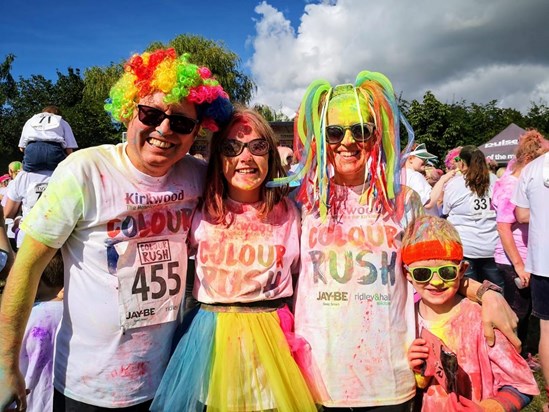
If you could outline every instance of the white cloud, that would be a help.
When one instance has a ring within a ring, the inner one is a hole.
[[[549,38],[549,27],[544,20],[549,13],[549,3],[545,0],[483,0],[448,0],[443,2],[390,0],[381,2],[369,0],[340,0],[305,5],[298,27],[294,28],[282,12],[265,2],[260,3],[257,7],[256,35],[250,39],[254,53],[248,64],[259,88],[254,101],[291,113],[295,111],[308,84],[317,78],[324,78],[334,84],[353,82],[358,72],[368,70],[383,72],[392,80],[395,90],[408,100],[421,99],[427,90],[431,90],[439,100],[485,103],[496,99],[500,107],[511,107],[525,112],[532,101],[549,101],[549,56],[543,39]]]

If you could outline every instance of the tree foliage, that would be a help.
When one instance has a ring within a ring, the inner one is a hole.
[[[280,110],[278,112],[274,109],[267,105],[259,104],[255,104],[253,108],[255,110],[263,116],[266,120],[270,122],[279,121],[290,121],[289,117],[287,116]]]
[[[250,101],[256,86],[252,80],[240,70],[241,62],[240,57],[235,53],[227,49],[223,42],[216,42],[197,35],[192,35],[182,34],[171,40],[168,44],[164,44],[157,42],[150,44],[147,50],[152,51],[160,48],[173,47],[179,54],[190,53],[189,61],[195,64],[207,66],[229,95],[232,101],[246,104]]]
[[[507,127],[511,122],[525,129],[536,128],[543,134],[548,136],[549,128],[549,108],[543,103],[532,106],[526,116],[522,115],[517,109],[498,107],[496,99],[485,104],[469,103],[462,101],[449,104],[440,102],[431,91],[426,91],[422,102],[415,100],[411,102],[401,101],[399,106],[414,129],[416,141],[426,143],[428,150],[443,160],[448,151],[458,146],[469,145],[479,146],[486,142]]]

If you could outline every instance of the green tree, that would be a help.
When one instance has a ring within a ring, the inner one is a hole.
[[[85,70],[84,75],[84,83],[83,98],[85,101],[90,103],[95,102],[99,102],[103,103],[108,97],[110,89],[122,74],[123,70],[122,63],[117,64],[113,63],[111,65],[105,68],[94,66]]]
[[[430,152],[440,157],[445,150],[449,142],[445,143],[443,138],[447,130],[451,124],[451,110],[449,106],[437,100],[432,92],[429,91],[424,95],[422,104],[415,99],[411,102],[407,111],[405,114],[408,120],[414,129],[416,141],[421,142],[426,144]]]
[[[538,103],[533,102],[527,114],[528,123],[527,126],[533,128],[535,128],[547,137],[549,137],[549,108],[545,102],[541,101]]]
[[[266,120],[270,122],[277,121],[290,121],[289,117],[284,114],[281,110],[277,112],[277,111],[267,105],[259,104],[254,104],[253,109],[260,113]]]
[[[12,54],[8,54],[5,59],[0,65],[0,106],[3,106],[7,101],[9,99],[15,96],[17,91],[16,83],[11,74],[11,70],[12,64],[16,57]]]

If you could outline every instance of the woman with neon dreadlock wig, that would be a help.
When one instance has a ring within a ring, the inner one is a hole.
[[[400,255],[401,234],[408,223],[423,212],[417,193],[399,185],[400,142],[399,133],[401,122],[407,128],[409,145],[413,144],[413,131],[399,111],[391,83],[383,74],[364,71],[359,73],[354,85],[348,84],[332,87],[327,81],[315,81],[308,88],[303,98],[296,122],[295,154],[301,154],[300,164],[294,176],[275,180],[272,184],[286,184],[294,179],[303,181],[297,198],[303,203],[301,249],[301,268],[295,296],[296,333],[309,341],[312,358],[311,387],[318,403],[327,408],[366,410],[407,411],[415,390],[414,376],[406,361],[407,348],[414,338],[414,311],[412,289],[408,286],[402,271]],[[504,298],[489,291],[485,296],[486,302],[501,304]],[[514,315],[510,312],[511,321],[504,326],[512,333]],[[468,288],[473,296],[478,286]]]

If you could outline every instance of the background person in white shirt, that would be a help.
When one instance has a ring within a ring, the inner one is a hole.
[[[70,126],[61,116],[61,112],[57,106],[50,105],[44,108],[41,113],[35,115],[26,122],[23,128],[19,144],[20,150],[24,153],[23,164],[23,170],[30,172],[36,172],[44,170],[54,170],[56,166],[78,147],[74,135]]]
[[[436,159],[436,156],[429,153],[426,148],[425,144],[415,144],[411,152],[403,155],[404,160],[404,167],[402,171],[402,183],[417,192],[420,198],[424,208],[427,213],[432,215],[439,216],[439,212],[438,201],[441,196],[445,184],[454,176],[455,172],[451,172],[440,178],[434,186],[431,186],[424,175],[427,160]]]
[[[549,253],[547,253],[547,228],[549,228],[549,152],[528,164],[522,171],[518,185],[511,200],[516,206],[515,214],[519,223],[529,223],[528,230],[528,243],[526,264],[524,269],[531,274],[530,279],[530,284],[532,296],[532,314],[540,319],[539,357],[546,384],[546,391],[549,395],[549,299]],[[549,412],[549,404],[545,403],[543,412]]]
[[[464,146],[455,160],[461,173],[452,178],[445,187],[443,199],[443,213],[456,228],[462,240],[464,251],[464,259],[471,264],[464,275],[478,281],[488,280],[502,288],[504,284],[503,279],[498,272],[494,258],[494,253],[498,237],[496,221],[496,213],[491,203],[493,188],[497,179],[495,175],[490,173],[483,153],[474,146]]]

